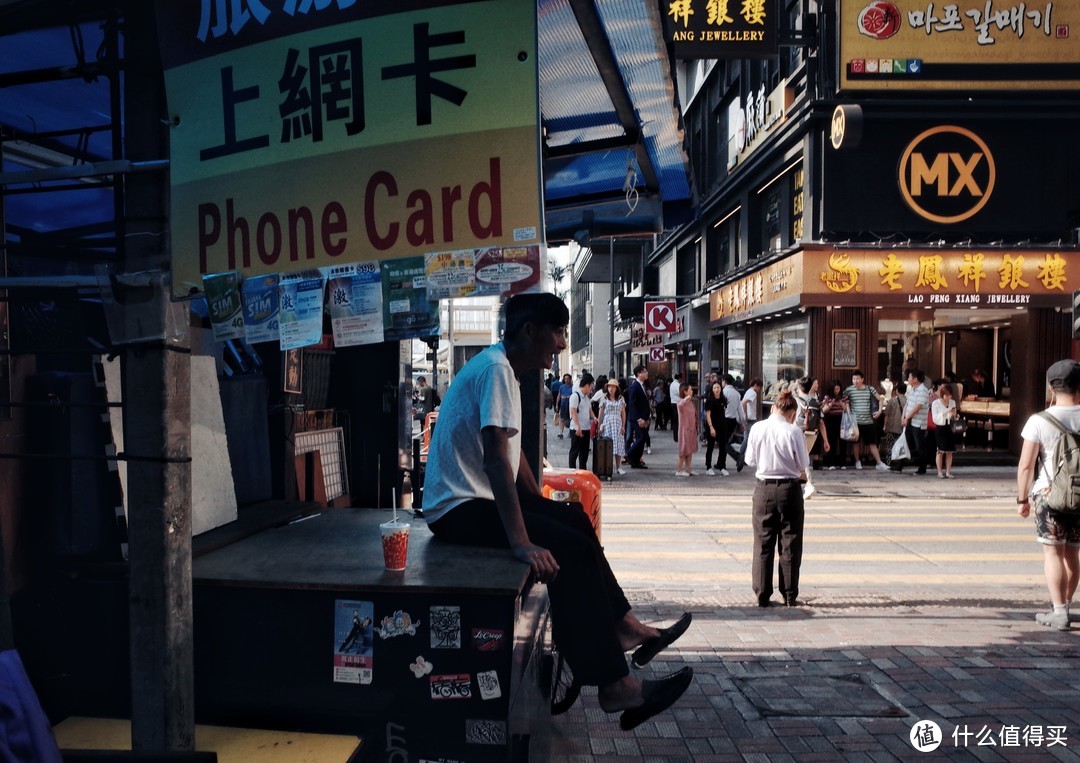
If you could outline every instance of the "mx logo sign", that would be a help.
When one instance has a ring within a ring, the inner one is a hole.
[[[996,172],[994,159],[986,143],[972,131],[958,126],[943,125],[921,132],[906,148],[900,162],[898,182],[904,199],[914,212],[925,219],[942,224],[953,224],[969,219],[981,210],[989,200],[995,185]]]
[[[645,333],[671,333],[676,331],[676,303],[672,301],[645,301],[644,307]]]

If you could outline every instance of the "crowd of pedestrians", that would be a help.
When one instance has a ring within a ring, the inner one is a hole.
[[[629,379],[593,378],[591,374],[547,376],[544,399],[552,414],[550,431],[558,438],[571,438],[569,466],[586,469],[591,439],[604,438],[613,441],[612,477],[627,475],[627,469],[649,469],[645,457],[651,454],[651,434],[668,430],[678,444],[675,477],[697,476],[692,464],[696,452],[704,450],[704,475],[725,477],[743,469],[750,426],[767,415],[776,400],[762,400],[762,379],[754,378],[747,384],[729,374],[705,373],[700,387],[678,372],[671,378],[651,378],[646,366],[637,366]],[[803,497],[810,498],[816,491],[812,481],[814,471],[871,468],[899,473],[909,468],[921,476],[933,466],[939,479],[952,479],[956,443],[967,427],[958,407],[964,387],[950,374],[932,384],[920,369],[911,368],[899,379],[888,380],[881,386],[869,383],[862,370],[853,370],[849,383],[836,378],[823,385],[818,377],[806,376],[780,386],[791,392],[796,406],[794,424],[802,430],[810,461]],[[968,395],[990,393],[992,386],[977,368],[967,386]]]

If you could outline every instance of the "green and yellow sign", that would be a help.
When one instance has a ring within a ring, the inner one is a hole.
[[[542,243],[535,4],[521,0],[474,2],[277,3],[159,0],[158,7],[169,110],[174,126],[171,137],[173,294],[180,297],[200,289],[203,274],[237,270],[246,276],[409,256],[426,252]]]

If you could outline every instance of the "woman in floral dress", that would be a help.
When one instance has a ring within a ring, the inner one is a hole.
[[[622,476],[627,473],[622,467],[622,462],[625,455],[626,408],[618,380],[612,379],[607,382],[605,387],[606,398],[601,401],[599,410],[600,426],[600,437],[611,438],[615,471]]]

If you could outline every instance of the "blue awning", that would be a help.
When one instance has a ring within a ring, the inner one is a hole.
[[[653,0],[538,0],[540,90],[544,151],[543,165],[547,235],[550,244],[596,237],[650,234],[685,222],[693,212],[693,190],[671,63],[663,37],[659,5]],[[83,3],[0,0],[0,28],[9,32],[0,37],[0,144],[3,148],[2,172],[111,160],[111,85],[99,68],[97,50],[109,40],[103,20],[120,11],[107,0],[87,0]],[[32,189],[6,195],[4,202],[7,229],[23,242],[36,238],[65,239],[68,251],[107,259],[115,223],[110,177],[39,183]]]

